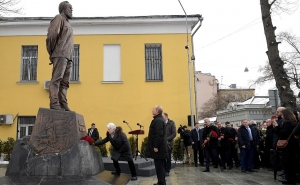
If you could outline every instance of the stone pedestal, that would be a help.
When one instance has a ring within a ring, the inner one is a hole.
[[[87,134],[83,116],[72,111],[61,111],[43,108],[40,108],[38,112],[34,127],[28,145],[33,149],[35,153],[39,154],[56,153],[66,150],[70,148],[82,137]]]
[[[91,176],[104,171],[104,167],[100,151],[96,151],[95,147],[86,142],[79,139],[87,134],[83,116],[71,111],[60,111],[42,108],[40,108],[37,117],[33,130],[32,135],[24,137],[16,141],[6,173],[6,176],[85,176]]]

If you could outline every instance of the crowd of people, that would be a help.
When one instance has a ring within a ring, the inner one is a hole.
[[[223,122],[219,122],[215,125],[211,123],[209,119],[204,119],[204,128],[200,128],[200,123],[195,123],[195,128],[190,131],[186,126],[179,127],[177,132],[179,133],[183,142],[185,157],[184,164],[192,164],[196,167],[200,165],[206,168],[202,172],[210,172],[210,165],[214,168],[220,168],[220,172],[225,169],[240,168],[242,173],[251,172],[258,172],[257,169],[264,168],[270,171],[282,171],[278,175],[282,177],[278,179],[283,184],[294,184],[296,181],[296,175],[300,170],[300,149],[299,145],[300,125],[298,123],[299,111],[288,108],[280,107],[276,111],[276,116],[266,120],[262,125],[257,125],[255,121],[251,120],[243,119],[240,126],[234,129],[228,121],[223,127]],[[285,147],[277,146],[278,141],[288,141]]]
[[[221,172],[225,169],[231,170],[233,167],[240,168],[241,173],[252,172],[259,172],[255,169],[265,168],[271,171],[281,171],[282,178],[278,180],[284,184],[292,184],[296,183],[296,175],[300,170],[300,149],[299,145],[300,125],[297,118],[300,117],[300,113],[289,108],[279,107],[275,116],[267,120],[261,125],[257,125],[255,121],[251,120],[243,119],[240,127],[234,129],[228,121],[223,125],[220,121],[215,125],[211,123],[209,119],[204,119],[204,128],[200,128],[200,124],[196,123],[191,131],[185,126],[180,126],[177,131],[180,135],[184,148],[184,164],[193,164],[195,167],[202,166],[206,168],[202,172],[210,172],[210,167],[219,168]],[[176,127],[174,121],[170,120],[167,113],[163,111],[161,106],[155,106],[152,110],[153,119],[150,124],[148,136],[148,142],[146,156],[154,159],[154,163],[158,180],[157,185],[166,185],[165,177],[168,176],[171,169],[171,160],[172,150],[174,146],[174,139],[176,136]],[[112,158],[116,171],[111,173],[119,176],[121,172],[118,161],[127,161],[132,174],[131,180],[137,180],[137,176],[132,157],[130,146],[126,137],[121,128],[111,123],[107,124],[108,131],[106,137],[102,140],[98,140],[94,145],[100,145],[109,141],[114,148]],[[94,132],[98,132],[92,124],[92,128],[88,130],[88,135],[92,136]],[[277,143],[285,143],[284,147]]]

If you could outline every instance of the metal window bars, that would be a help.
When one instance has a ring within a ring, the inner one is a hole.
[[[79,81],[79,45],[74,45],[73,60],[72,67],[72,71],[70,80],[73,81]]]
[[[22,46],[22,66],[21,81],[36,81],[37,77],[37,66],[38,50],[38,46]]]
[[[148,44],[150,45],[145,45],[145,59],[146,81],[161,81],[163,80],[162,67],[162,46],[158,44],[154,45],[152,44]]]

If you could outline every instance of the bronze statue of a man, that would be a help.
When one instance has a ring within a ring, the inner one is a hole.
[[[72,71],[73,50],[74,46],[73,39],[73,31],[69,22],[69,19],[72,19],[72,5],[68,1],[64,1],[59,4],[59,14],[55,16],[50,23],[47,36],[46,42],[47,50],[50,56],[51,64],[53,64],[52,77],[50,84],[49,90],[50,104],[50,109],[70,111],[67,101],[67,91],[69,87],[70,76]]]

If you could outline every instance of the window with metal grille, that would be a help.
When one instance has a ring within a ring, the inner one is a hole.
[[[28,135],[31,135],[36,118],[35,116],[19,116],[18,119],[18,139]]]
[[[37,79],[37,68],[38,50],[38,46],[22,46],[22,55],[21,74],[21,81],[36,81]]]
[[[79,45],[74,45],[73,59],[72,68],[71,79],[69,80],[74,81],[79,81]]]
[[[163,80],[162,67],[162,48],[161,44],[146,44],[145,47],[145,63],[146,77],[146,81],[161,81]]]

